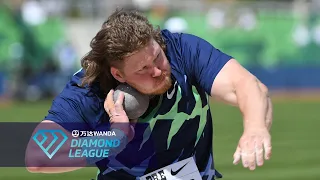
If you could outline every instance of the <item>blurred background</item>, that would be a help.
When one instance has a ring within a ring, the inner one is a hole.
[[[174,32],[184,32],[193,34],[203,38],[222,51],[234,57],[269,87],[274,104],[274,126],[272,130],[274,153],[272,160],[266,163],[264,167],[252,172],[241,167],[232,165],[232,156],[242,131],[241,115],[236,108],[212,102],[214,122],[214,146],[217,169],[223,173],[226,180],[237,179],[245,180],[254,179],[309,179],[315,180],[320,179],[320,134],[318,130],[320,123],[319,113],[320,99],[320,0],[279,0],[275,1],[263,0],[121,0],[114,1],[103,0],[0,0],[0,122],[38,122],[42,120],[50,107],[52,100],[64,87],[69,78],[80,68],[80,58],[90,50],[89,43],[98,31],[104,20],[117,8],[138,9],[144,12],[153,24],[170,30]],[[89,180],[95,178],[96,169],[88,168],[70,173],[49,175],[28,173],[24,168],[0,168],[0,180],[31,179],[48,179]]]

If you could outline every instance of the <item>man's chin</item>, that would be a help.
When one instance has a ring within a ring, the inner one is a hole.
[[[159,95],[163,94],[168,91],[171,87],[172,86],[172,82],[171,79],[167,79],[164,81],[163,82],[162,86],[161,84],[162,87],[155,90],[151,93],[148,95]]]
[[[155,89],[148,91],[140,91],[141,93],[152,96],[156,95],[160,95],[165,93],[167,90],[168,89],[160,88],[162,89],[158,89],[154,90]]]
[[[150,90],[143,88],[133,85],[131,85],[132,87],[136,89],[136,90],[142,94],[147,95],[156,95],[154,93],[154,89],[152,90]]]
[[[152,96],[157,95],[161,95],[165,93],[165,91],[166,93],[168,89],[162,89],[158,90],[148,94],[149,95],[154,95]]]
[[[158,95],[162,95],[163,94],[169,90],[171,86],[165,85],[161,85],[163,86],[159,88],[159,85],[158,88],[153,88],[153,89],[149,91],[145,89],[143,90],[137,89],[140,93],[152,96]]]

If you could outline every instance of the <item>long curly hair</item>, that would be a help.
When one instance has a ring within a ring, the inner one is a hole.
[[[90,86],[94,83],[99,83],[101,89],[104,94],[108,93],[111,89],[116,87],[119,83],[110,73],[110,69],[112,66],[120,68],[124,58],[131,55],[147,45],[147,44],[152,38],[157,41],[163,50],[165,51],[165,42],[161,35],[161,31],[159,27],[154,27],[143,14],[135,10],[126,11],[122,9],[118,10],[111,14],[107,20],[103,24],[100,30],[92,40],[90,44],[91,51],[81,59],[81,65],[85,72],[81,86]]]

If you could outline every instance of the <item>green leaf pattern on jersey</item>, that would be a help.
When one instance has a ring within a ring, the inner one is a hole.
[[[170,144],[173,137],[179,130],[183,124],[185,120],[191,120],[195,118],[196,116],[200,116],[200,123],[197,132],[197,139],[195,143],[195,145],[196,145],[200,138],[204,129],[207,119],[207,112],[209,109],[209,107],[207,103],[202,109],[202,103],[201,98],[196,88],[197,87],[192,86],[193,95],[196,103],[191,115],[189,115],[183,112],[178,112],[178,104],[181,99],[181,90],[180,86],[178,86],[178,90],[175,102],[173,106],[171,108],[169,112],[163,115],[158,115],[154,118],[153,118],[148,121],[149,125],[150,128],[146,128],[146,130],[144,133],[143,141],[141,144],[140,149],[141,149],[143,145],[150,137],[152,131],[155,125],[158,120],[171,120],[173,119],[169,133],[167,141],[167,150],[170,146]],[[207,98],[208,100],[208,95]]]

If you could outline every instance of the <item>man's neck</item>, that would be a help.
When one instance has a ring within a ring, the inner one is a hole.
[[[157,106],[160,98],[160,95],[153,95],[151,96],[150,97],[149,106],[147,110],[141,117],[144,118],[151,113],[153,109]]]

